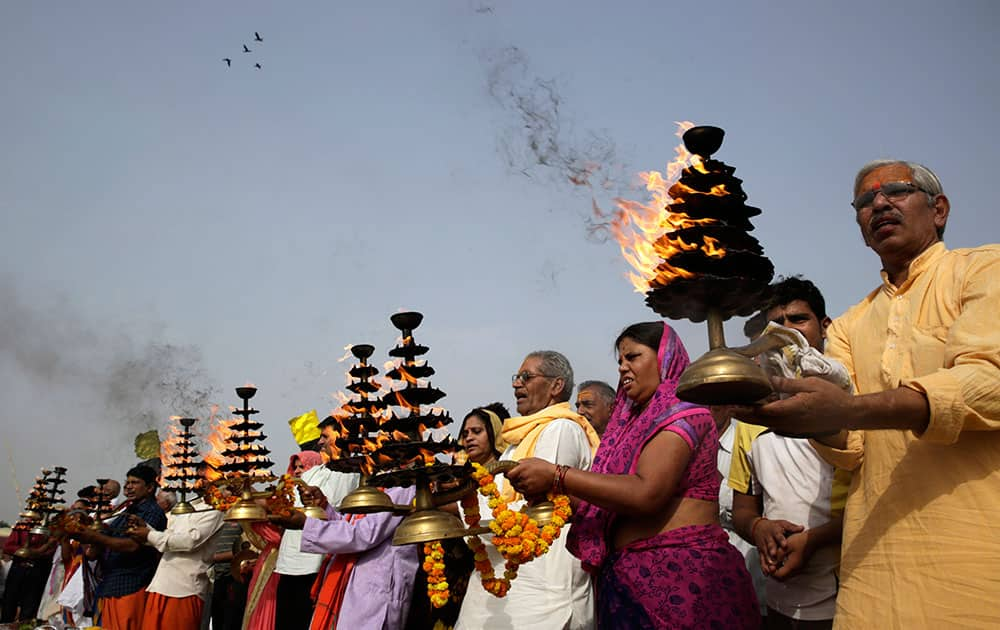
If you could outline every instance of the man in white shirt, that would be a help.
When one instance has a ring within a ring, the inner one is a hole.
[[[595,626],[593,592],[590,579],[579,561],[567,551],[565,533],[554,541],[547,553],[520,567],[506,597],[498,598],[486,591],[476,576],[471,579],[455,626],[456,630],[487,628],[494,630],[586,630]],[[501,435],[509,446],[500,459],[519,461],[533,456],[553,463],[587,470],[600,440],[595,430],[585,417],[572,411],[569,402],[573,388],[573,370],[567,358],[559,352],[543,350],[529,353],[511,380],[519,416],[505,419]],[[497,482],[511,510],[520,510],[524,500],[515,497],[513,487],[498,475]],[[499,573],[505,563],[494,545],[487,544],[486,551],[493,567]],[[490,513],[488,500],[480,495],[480,513],[485,521]]]
[[[212,563],[214,551],[214,537],[223,525],[223,512],[211,509],[199,498],[191,503],[196,511],[188,514],[167,514],[167,528],[161,532],[151,529],[138,517],[131,517],[129,535],[138,542],[150,545],[163,554],[153,578],[147,589],[147,597],[141,626],[142,630],[174,630],[200,628],[204,603],[208,597],[210,585],[207,573]]]
[[[732,494],[734,528],[746,540],[755,544],[760,553],[762,569],[766,577],[767,629],[793,628],[820,630],[832,628],[839,582],[838,576],[843,507],[849,482],[849,473],[836,469],[822,458],[808,439],[774,432],[758,426],[741,423],[736,429],[728,481]],[[827,315],[823,296],[811,281],[791,276],[770,286],[770,300],[765,310],[767,320],[798,331],[812,348],[822,352],[830,319]]]
[[[719,436],[719,448],[717,456],[717,468],[720,474],[719,509],[719,521],[729,537],[729,541],[743,556],[761,607],[762,615],[766,615],[765,578],[761,569],[758,550],[756,546],[742,539],[735,529],[732,516],[733,500],[733,493],[728,484],[728,477],[731,466],[735,433],[740,422],[729,417],[729,407],[715,406],[710,409],[715,420]]]

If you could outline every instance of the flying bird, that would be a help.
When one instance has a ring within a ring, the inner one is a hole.
[[[255,37],[255,41],[260,42],[264,41],[263,40],[259,33],[257,32],[254,33]]]
[[[225,61],[227,65],[227,67],[231,67],[231,62],[233,61],[229,58],[224,58],[223,61]]]
[[[248,53],[252,52],[247,46],[245,43],[243,46],[243,51],[244,53]]]
[[[259,63],[255,63],[255,68],[259,70],[260,68],[261,70],[261,64]]]

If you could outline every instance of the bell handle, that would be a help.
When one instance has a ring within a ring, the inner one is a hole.
[[[470,493],[475,491],[476,487],[476,482],[469,477],[457,487],[453,489],[431,495],[431,499],[435,507],[437,507],[458,501]]]
[[[752,342],[743,346],[732,348],[730,350],[748,358],[752,358],[766,352],[778,349],[790,344],[785,340],[773,333],[767,333],[760,336]]]
[[[477,486],[475,481],[470,478],[464,481],[459,487],[444,492],[438,493],[432,495],[432,500],[435,506],[441,506],[461,500],[465,496],[475,491]],[[514,468],[518,462],[507,460],[502,461],[492,461],[485,466],[486,470],[491,474],[505,474]]]
[[[517,466],[518,462],[510,460],[499,460],[488,463],[485,467],[489,473],[493,475],[500,474],[506,475],[508,473]]]

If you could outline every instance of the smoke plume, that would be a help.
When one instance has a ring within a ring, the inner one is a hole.
[[[602,194],[615,194],[628,187],[626,166],[618,158],[616,144],[605,131],[589,130],[576,132],[556,80],[539,77],[532,72],[526,56],[518,47],[509,47],[484,53],[482,59],[486,69],[489,94],[508,116],[508,122],[501,127],[497,140],[498,150],[510,171],[534,178],[548,178],[554,182],[585,187]]]
[[[131,440],[138,431],[158,427],[171,415],[196,415],[205,413],[215,389],[205,371],[200,350],[193,346],[178,345],[155,338],[155,334],[139,335],[122,332],[121,323],[111,322],[101,325],[88,321],[71,304],[56,300],[54,304],[42,304],[28,298],[9,277],[0,277],[0,363],[34,389],[63,399],[79,401],[82,407],[101,409],[104,417],[92,419],[98,425],[105,423],[130,430],[113,432]],[[0,383],[0,392],[14,385]],[[5,399],[12,400],[14,392],[6,392]]]

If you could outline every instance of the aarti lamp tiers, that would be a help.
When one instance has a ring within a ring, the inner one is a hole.
[[[710,350],[686,369],[678,381],[677,396],[683,400],[705,405],[750,404],[767,397],[773,391],[765,372],[747,356],[743,349],[730,349],[725,346],[723,322],[734,315],[749,315],[761,307],[774,271],[761,246],[749,233],[754,228],[748,219],[760,213],[759,209],[747,205],[741,180],[733,175],[735,169],[710,156],[721,148],[725,133],[720,127],[696,125],[683,134],[684,145],[690,153],[700,157],[683,170],[679,179],[668,191],[672,201],[663,209],[667,216],[664,225],[680,226],[662,235],[657,242],[665,260],[651,280],[646,302],[656,313],[669,318],[684,318],[696,322],[707,320]]]

